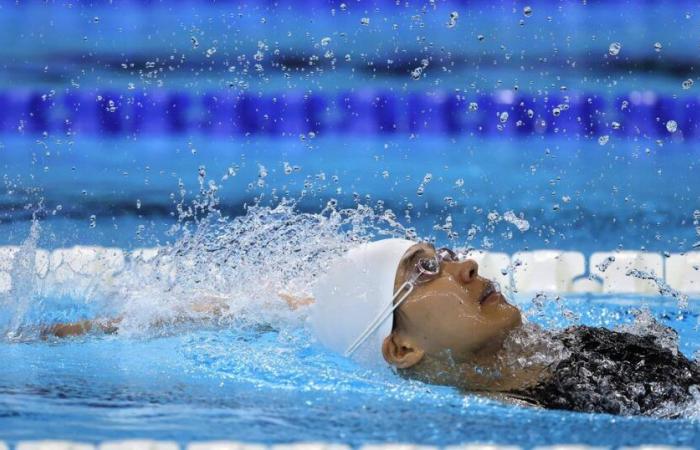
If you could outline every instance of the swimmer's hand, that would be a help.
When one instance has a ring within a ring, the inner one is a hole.
[[[315,300],[311,296],[301,297],[296,297],[289,293],[285,291],[278,292],[278,296],[285,301],[288,305],[290,309],[295,310],[301,307],[306,306],[313,304]]]

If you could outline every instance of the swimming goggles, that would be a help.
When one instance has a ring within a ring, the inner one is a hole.
[[[367,327],[353,343],[348,348],[344,354],[345,358],[351,356],[381,325],[406,299],[417,285],[430,281],[439,275],[441,270],[441,264],[443,261],[454,262],[459,260],[458,254],[447,248],[441,248],[436,250],[435,257],[431,258],[422,258],[418,260],[414,267],[409,279],[405,282],[394,292],[391,303],[387,304],[370,323]]]

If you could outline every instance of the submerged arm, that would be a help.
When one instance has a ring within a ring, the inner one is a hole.
[[[42,339],[51,336],[62,338],[79,336],[94,332],[101,332],[107,334],[116,334],[123,319],[122,317],[111,319],[98,319],[56,324],[42,327],[40,333]],[[189,314],[184,314],[174,322],[180,323],[196,321],[192,314],[199,316],[203,319],[212,319],[224,316],[230,309],[227,298],[215,296],[205,296],[189,305]],[[282,290],[278,295],[293,310],[312,304],[315,300],[311,297],[297,297]]]
[[[290,309],[295,310],[299,309],[301,307],[309,306],[315,302],[314,298],[309,296],[299,297],[293,295],[285,291],[281,291],[277,293],[279,297],[286,302]]]
[[[53,336],[61,338],[67,337],[84,335],[93,331],[100,331],[106,334],[115,334],[118,330],[119,324],[123,321],[121,317],[114,319],[104,319],[84,320],[76,322],[55,324],[53,325],[42,327],[40,334],[42,338]]]

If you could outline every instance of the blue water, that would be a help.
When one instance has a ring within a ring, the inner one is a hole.
[[[198,175],[217,184],[221,212],[233,218],[254,203],[274,205],[286,198],[295,199],[298,210],[317,214],[332,198],[342,207],[371,206],[380,212],[391,208],[403,226],[442,244],[509,252],[531,249],[561,249],[585,252],[618,249],[679,253],[697,248],[700,232],[694,212],[700,209],[700,184],[697,123],[700,113],[695,75],[700,5],[687,1],[533,1],[533,13],[526,17],[521,1],[412,1],[211,2],[194,0],[183,2],[1,2],[0,11],[0,245],[19,244],[27,238],[32,216],[42,223],[38,246],[51,249],[79,244],[135,248],[173,242],[181,185],[189,206],[200,191]],[[51,439],[99,440],[138,437],[178,440],[227,439],[266,443],[317,440],[361,443],[400,441],[441,445],[477,441],[531,446],[566,442],[599,445],[672,444],[700,448],[698,419],[662,420],[525,409],[464,395],[453,389],[407,381],[390,372],[369,372],[317,346],[301,322],[234,325],[220,329],[180,328],[167,335],[92,337],[60,341],[0,342],[0,440]],[[639,297],[567,297],[566,303],[585,323],[613,327],[631,321]],[[99,303],[80,298],[58,298],[51,291],[33,299],[26,319],[38,323],[99,315]],[[655,317],[679,331],[682,351],[691,356],[700,349],[697,302],[685,313],[663,298],[646,298]],[[271,104],[273,98],[298,100],[307,96],[319,104],[284,115]],[[521,215],[531,226],[525,232],[506,222],[489,222],[489,213]],[[550,327],[569,325],[553,305],[539,321]],[[552,108],[569,97],[571,108],[554,117]],[[0,322],[15,311],[11,303],[0,308]],[[496,101],[504,95],[519,99],[506,108]],[[456,27],[445,26],[452,11],[460,12]],[[474,98],[483,102],[471,116],[466,107]],[[249,102],[242,112],[229,110],[241,98]],[[378,94],[393,102],[390,107],[376,107]],[[498,129],[503,111],[511,112],[502,131]],[[669,119],[678,120],[678,132],[667,131]],[[609,54],[613,41],[621,44],[620,55]],[[219,94],[229,102],[220,108],[212,98]],[[411,72],[427,62],[418,80]],[[175,107],[162,99],[181,98]]]
[[[325,138],[302,140],[254,138],[246,141],[195,137],[130,141],[119,139],[82,139],[75,142],[47,142],[47,146],[25,139],[4,141],[0,171],[19,186],[10,193],[0,191],[0,229],[5,237],[0,244],[16,244],[26,238],[30,216],[41,198],[44,210],[39,215],[46,229],[42,245],[51,248],[79,244],[136,247],[168,241],[165,231],[174,223],[180,179],[186,188],[188,203],[198,192],[198,168],[206,168],[206,178],[220,185],[221,207],[229,215],[242,214],[243,206],[261,198],[272,205],[285,197],[299,200],[299,209],[318,213],[330,199],[338,199],[340,206],[352,207],[359,203],[393,210],[403,225],[416,228],[420,236],[432,236],[442,242],[450,242],[446,233],[433,227],[444,223],[448,215],[452,217],[455,236],[452,243],[509,252],[546,248],[579,250],[585,253],[616,248],[676,252],[689,251],[698,239],[693,222],[693,211],[700,208],[700,165],[693,150],[685,143],[642,144],[614,138],[604,146],[589,140],[539,138],[504,140],[447,137]],[[492,210],[502,214],[509,210],[522,215],[532,226],[526,233],[504,222],[489,230],[487,216]],[[468,230],[474,224],[480,231],[468,241]],[[428,173],[433,176],[419,195],[419,188]],[[95,215],[95,228],[90,228],[90,215]],[[231,167],[236,175],[223,180]],[[295,169],[286,174],[285,163]],[[268,174],[260,179],[262,165]]]
[[[124,337],[86,338],[16,344],[0,343],[4,369],[0,373],[0,436],[10,441],[50,438],[90,441],[142,437],[179,440],[230,439],[251,442],[277,443],[304,440],[342,441],[355,445],[370,442],[409,442],[443,445],[470,441],[522,444],[526,447],[566,442],[606,446],[649,444],[700,446],[700,423],[690,419],[666,420],[540,410],[507,405],[460,393],[454,389],[404,380],[391,372],[370,372],[318,346],[303,328],[273,327],[228,327],[224,329],[182,329],[169,336],[133,339]],[[566,306],[581,315],[584,324],[611,326],[632,322],[631,311],[639,305],[639,298],[593,297],[567,297]],[[697,306],[679,316],[677,305],[657,298],[646,299],[655,317],[679,331],[682,351],[689,355],[699,350]],[[549,325],[567,325],[561,317],[554,314],[544,321]]]

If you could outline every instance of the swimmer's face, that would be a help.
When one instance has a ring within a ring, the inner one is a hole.
[[[495,353],[502,347],[504,339],[510,331],[522,324],[520,310],[508,303],[491,281],[480,276],[476,261],[468,260],[451,262],[443,261],[440,266],[440,272],[428,281],[418,284],[395,313],[394,330],[384,341],[382,350],[386,361],[400,368],[407,368],[416,364],[426,355],[456,363],[466,362],[476,357]],[[434,258],[436,253],[432,246],[424,244],[415,244],[404,254],[395,278],[395,290],[410,278],[419,259]]]

